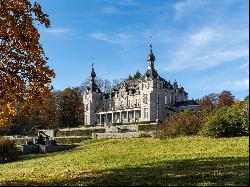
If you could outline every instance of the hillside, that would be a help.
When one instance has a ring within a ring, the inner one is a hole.
[[[249,159],[248,148],[249,142],[248,137],[230,138],[220,138],[184,137],[175,139],[162,140],[151,138],[111,139],[89,140],[78,144],[77,148],[71,150],[43,155],[29,155],[23,156],[22,160],[16,162],[3,164],[0,165],[0,185],[99,185],[247,185],[249,182],[249,169],[248,171]]]

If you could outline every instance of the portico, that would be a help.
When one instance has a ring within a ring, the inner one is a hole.
[[[97,123],[100,125],[108,124],[119,123],[124,123],[135,122],[140,121],[141,117],[141,109],[139,108],[133,108],[135,109],[130,109],[118,110],[97,112],[97,117],[96,115],[97,121]]]

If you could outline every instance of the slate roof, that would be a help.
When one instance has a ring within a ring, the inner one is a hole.
[[[175,107],[185,106],[192,105],[199,105],[196,101],[192,100],[186,100],[188,101],[183,101],[177,102],[172,106]]]

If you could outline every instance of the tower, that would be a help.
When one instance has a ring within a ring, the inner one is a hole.
[[[157,79],[158,74],[155,69],[154,66],[155,57],[152,50],[152,46],[150,43],[150,50],[147,56],[147,62],[148,62],[147,66],[147,70],[143,78]]]
[[[90,75],[90,82],[88,87],[87,88],[86,92],[83,97],[83,101],[85,109],[85,113],[84,124],[87,125],[95,125],[97,121],[96,114],[99,104],[100,106],[100,101],[102,97],[102,93],[95,81],[96,74],[94,69],[93,62],[92,65]]]

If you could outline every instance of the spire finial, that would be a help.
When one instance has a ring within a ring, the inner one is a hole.
[[[92,61],[91,67],[93,67],[91,69],[91,73],[90,74],[91,80],[95,80],[94,79],[96,76],[94,69],[94,64],[93,60],[96,58],[93,56],[91,57]]]
[[[93,68],[95,57],[93,55],[91,58],[92,64],[92,68]]]

